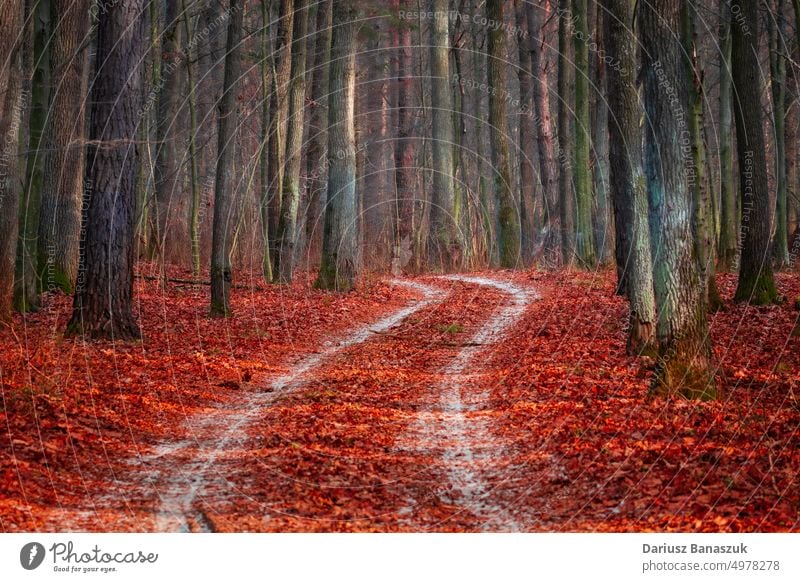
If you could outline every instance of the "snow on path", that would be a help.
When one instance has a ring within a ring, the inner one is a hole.
[[[492,489],[482,472],[480,465],[502,453],[502,445],[493,435],[486,419],[476,416],[467,417],[467,413],[474,411],[478,407],[466,405],[462,398],[463,377],[468,370],[481,364],[476,360],[499,342],[523,314],[531,300],[538,298],[536,293],[505,282],[486,278],[454,275],[442,278],[493,287],[511,296],[510,302],[495,313],[491,319],[483,325],[451,363],[441,370],[441,375],[448,378],[438,385],[439,400],[435,408],[421,412],[412,430],[420,435],[418,439],[422,449],[443,450],[442,455],[451,489],[456,495],[453,501],[477,516],[482,522],[482,529],[494,531],[523,531],[522,526],[506,508],[492,499]],[[487,388],[480,388],[478,392],[470,393],[475,402],[484,402],[489,395]],[[402,512],[409,514],[411,507]]]
[[[285,395],[303,385],[303,375],[344,349],[366,341],[376,333],[385,331],[413,314],[445,296],[441,290],[418,282],[393,280],[392,284],[408,287],[419,292],[423,298],[373,324],[364,326],[337,342],[329,342],[321,352],[310,355],[293,365],[287,373],[268,382],[268,388],[263,392],[248,394],[245,401],[238,403],[235,415],[225,410],[209,413],[202,413],[186,421],[193,438],[176,443],[165,443],[156,448],[153,454],[141,460],[145,464],[169,462],[175,473],[167,476],[166,484],[160,484],[160,471],[155,471],[148,479],[160,493],[161,502],[156,523],[156,531],[190,531],[190,517],[198,529],[210,531],[205,515],[193,509],[194,502],[203,492],[215,463],[230,445],[246,432],[247,427],[253,423],[261,416],[263,409],[271,404],[277,396]],[[198,449],[189,463],[176,467],[178,454],[194,447]]]

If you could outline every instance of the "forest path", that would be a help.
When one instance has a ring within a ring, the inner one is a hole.
[[[487,473],[495,473],[494,478],[502,484],[505,476],[496,468],[496,461],[503,456],[505,448],[510,444],[498,437],[492,429],[489,417],[484,413],[489,397],[488,387],[481,377],[480,357],[495,349],[522,315],[535,294],[510,283],[481,277],[453,276],[449,279],[495,288],[509,296],[510,300],[496,311],[477,331],[453,360],[442,371],[444,378],[435,389],[439,399],[434,406],[419,412],[417,422],[412,425],[408,438],[423,451],[439,451],[448,478],[451,501],[473,514],[478,521],[475,525],[476,529],[496,531],[523,531],[524,527],[505,504],[496,497],[496,486],[487,478]]]
[[[249,390],[225,391],[225,399],[186,419],[178,433],[187,435],[154,443],[146,454],[128,459],[109,490],[117,493],[94,500],[96,510],[119,514],[123,528],[141,531],[514,531],[527,529],[528,520],[515,509],[515,489],[508,484],[520,480],[508,459],[514,435],[504,434],[490,398],[493,388],[502,388],[503,372],[492,367],[492,360],[537,293],[494,274],[490,277],[458,275],[391,282],[419,293],[417,299],[374,322],[333,337],[316,350],[297,353],[279,376],[268,377]],[[76,532],[92,526],[94,511],[62,511],[57,529]]]
[[[371,340],[354,342],[309,364],[287,384],[286,379],[272,380],[279,389],[244,408],[239,403],[233,421],[219,415],[210,427],[195,430],[217,438],[203,448],[194,447],[190,459],[165,446],[171,467],[180,462],[179,476],[168,479],[160,507],[156,531],[381,531],[470,530],[513,531],[526,529],[514,510],[513,497],[504,488],[510,469],[502,452],[511,443],[494,428],[487,383],[495,375],[480,362],[502,346],[502,340],[537,294],[508,282],[478,276],[427,277],[418,284],[424,299],[383,321],[389,324],[371,326]],[[230,427],[220,436],[219,425]]]
[[[143,460],[143,465],[158,467],[148,478],[159,492],[160,502],[155,527],[155,531],[208,531],[213,529],[206,515],[193,507],[210,479],[225,478],[215,472],[217,461],[231,448],[241,445],[248,426],[258,420],[264,408],[269,406],[277,399],[304,384],[304,377],[323,362],[339,352],[366,341],[375,334],[384,332],[441,297],[442,293],[434,287],[410,281],[392,281],[393,284],[409,287],[419,292],[422,297],[410,305],[372,324],[360,328],[342,338],[326,342],[327,347],[320,352],[303,357],[284,374],[268,381],[263,391],[248,394],[221,410],[200,415],[186,422],[192,438],[178,442],[168,442],[158,446],[153,454]],[[164,478],[165,469],[173,472]]]

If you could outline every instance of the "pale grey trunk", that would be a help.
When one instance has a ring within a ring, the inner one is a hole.
[[[706,303],[697,262],[695,257],[692,230],[692,191],[687,182],[686,166],[689,161],[683,151],[680,136],[688,133],[686,107],[688,99],[686,63],[677,31],[681,29],[681,0],[653,0],[639,4],[638,19],[641,28],[640,41],[642,45],[646,135],[644,161],[650,206],[650,224],[653,247],[654,286],[658,317],[656,333],[659,344],[659,354],[653,382],[653,391],[660,394],[706,399],[717,397],[706,315]]]
[[[355,125],[354,121],[355,87],[356,14],[350,1],[342,0],[334,3],[329,100],[328,141],[329,169],[321,267],[316,285],[323,289],[347,291],[355,286],[358,269],[358,249],[356,183]]]

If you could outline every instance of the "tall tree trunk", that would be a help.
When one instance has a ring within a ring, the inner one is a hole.
[[[788,242],[787,185],[785,125],[786,61],[784,54],[787,49],[784,21],[784,0],[776,0],[772,14],[768,20],[770,35],[770,63],[772,96],[773,124],[775,139],[776,208],[775,219],[775,233],[773,241],[773,253],[777,268],[789,266],[790,260]]]
[[[736,125],[737,147],[739,163],[742,217],[742,245],[738,284],[735,296],[736,301],[746,301],[756,305],[770,304],[776,301],[778,295],[770,263],[770,207],[763,126],[761,99],[762,80],[759,73],[758,51],[759,26],[756,2],[741,0],[732,0],[732,66],[734,114]]]
[[[35,281],[40,284],[36,291],[41,290],[42,281],[48,274],[43,272],[45,248],[52,244],[50,240],[40,242],[39,237],[43,182],[45,178],[45,168],[48,119],[51,113],[50,100],[52,85],[51,46],[53,42],[52,7],[49,0],[38,0],[33,2],[30,10],[31,24],[33,29],[31,78],[24,81],[30,93],[27,97],[27,108],[24,115],[26,126],[21,131],[26,133],[27,146],[22,155],[24,161],[22,177],[23,186],[22,199],[26,212],[38,210],[35,215],[25,214],[25,224],[21,226],[26,256],[33,259],[36,271]],[[59,288],[53,281],[54,277],[48,277],[49,281],[44,281],[46,289],[53,290]]]
[[[184,30],[186,37],[186,53],[185,57],[188,88],[189,130],[188,142],[190,169],[190,181],[191,203],[189,227],[192,270],[194,277],[199,277],[201,270],[200,227],[200,208],[201,202],[197,150],[196,146],[198,129],[197,120],[196,93],[195,54],[194,48],[195,42],[190,15],[187,9],[186,0],[181,0],[181,8],[183,15]]]
[[[181,170],[180,160],[182,156],[178,153],[178,117],[183,67],[181,65],[181,2],[169,0],[166,3],[165,19],[163,28],[159,88],[157,96],[157,130],[156,177],[155,190],[157,235],[150,240],[155,246],[153,250],[164,263],[178,260],[186,254],[181,251],[186,239],[182,234],[184,230],[177,222],[182,203]]]
[[[329,99],[328,138],[329,169],[321,267],[316,286],[323,289],[347,291],[355,286],[358,271],[356,177],[355,124],[354,114],[355,102],[355,60],[357,20],[352,3],[348,0],[334,2]]]
[[[138,161],[137,130],[142,99],[144,36],[144,0],[129,0],[112,5],[98,13],[96,58],[96,72],[92,83],[89,140],[87,155],[83,230],[86,236],[81,241],[79,270],[71,320],[67,327],[67,333],[117,339],[139,338],[140,332],[132,313],[134,262],[134,230],[137,165]]]
[[[415,117],[414,98],[413,56],[410,23],[400,22],[397,25],[397,58],[396,105],[398,118],[397,139],[394,158],[395,166],[396,206],[396,231],[391,270],[394,275],[401,275],[413,257],[413,245],[412,232],[414,209],[416,147],[413,133]],[[400,5],[399,0],[394,0],[394,6],[399,10]]]
[[[268,147],[268,184],[269,192],[268,215],[269,250],[272,264],[272,273],[274,278],[278,278],[278,230],[281,214],[283,181],[284,177],[286,148],[286,134],[289,103],[288,95],[291,76],[291,59],[294,22],[294,0],[280,0],[275,43],[272,53],[272,90],[270,96],[270,127]]]
[[[280,215],[277,234],[278,244],[277,262],[275,269],[281,283],[291,283],[292,279],[297,241],[297,219],[300,200],[300,176],[302,160],[306,82],[305,75],[308,17],[307,0],[296,0],[293,24],[293,38],[291,50],[291,83],[289,91],[289,112],[285,152],[286,162],[283,178]]]
[[[681,0],[654,0],[639,4],[640,41],[643,48],[643,80],[646,117],[646,138],[644,162],[650,205],[650,225],[653,243],[653,262],[655,295],[658,313],[657,332],[659,355],[654,378],[653,391],[660,394],[707,399],[717,395],[713,372],[705,302],[697,262],[694,255],[691,218],[692,194],[685,171],[686,160],[683,154],[680,137],[687,132],[685,108],[688,101],[686,62],[682,54],[680,40],[676,33],[681,27]]]
[[[15,267],[15,254],[18,231],[19,182],[19,172],[18,149],[23,106],[26,99],[22,92],[21,36],[15,32],[20,30],[23,14],[23,2],[19,0],[5,0],[0,6],[0,30],[5,31],[0,37],[0,105],[2,112],[0,119],[0,323],[9,320],[11,316]]]
[[[260,201],[260,208],[262,232],[262,273],[265,281],[270,283],[273,279],[273,273],[271,247],[271,224],[270,194],[272,189],[270,183],[271,174],[269,170],[271,141],[278,136],[270,136],[271,121],[272,76],[274,72],[271,68],[270,61],[272,50],[270,38],[270,16],[269,3],[261,2],[262,25],[260,39],[260,63],[262,98],[261,123],[261,139],[259,155],[260,183],[261,196]]]
[[[633,31],[634,12],[632,0],[604,0],[604,34],[608,47],[608,54],[614,55],[616,60],[608,70],[608,121],[610,176],[610,187],[614,197],[614,208],[625,209],[625,213],[617,212],[617,220],[629,221],[617,226],[618,237],[622,232],[624,239],[617,241],[617,249],[625,248],[622,263],[630,309],[627,348],[630,354],[653,353],[656,347],[655,328],[656,323],[648,213],[647,186],[642,163],[641,135],[639,124],[642,114],[634,73],[637,64],[636,41]]]
[[[551,0],[539,0],[535,2],[526,2],[529,48],[531,56],[531,69],[533,76],[533,85],[532,89],[534,106],[536,135],[538,142],[539,168],[541,182],[544,192],[543,199],[544,205],[543,220],[546,230],[544,246],[552,257],[559,247],[559,192],[558,165],[551,116],[547,61],[545,57],[545,22],[549,21],[551,10]]]
[[[603,57],[607,56],[606,43],[602,22],[602,10],[597,9],[593,1],[593,9],[589,12],[594,15],[595,27],[595,36],[597,49],[592,52],[593,65],[591,69],[593,103],[592,120],[592,153],[594,174],[595,214],[596,218],[594,222],[595,244],[598,261],[604,265],[610,264],[613,254],[613,233],[611,217],[611,208],[609,181],[609,144],[607,94],[607,65]]]
[[[575,195],[573,189],[573,137],[572,133],[573,113],[568,104],[572,102],[575,75],[572,59],[572,44],[569,39],[574,35],[571,5],[571,0],[561,0],[559,12],[558,75],[558,156],[560,172],[559,181],[559,202],[561,225],[561,240],[562,262],[568,268],[573,264],[575,256]]]
[[[71,293],[77,276],[83,167],[84,157],[83,138],[86,108],[84,74],[88,61],[87,39],[89,18],[89,2],[85,0],[51,0],[56,18],[53,41],[50,47],[54,86],[49,113],[47,144],[39,226],[39,266],[43,287],[47,289],[59,288]]]
[[[519,265],[520,257],[520,226],[519,213],[513,190],[508,141],[508,124],[504,93],[506,88],[507,54],[505,31],[503,27],[493,27],[488,32],[488,69],[489,86],[493,88],[489,95],[489,112],[490,138],[494,176],[494,188],[497,229],[497,242],[499,263],[502,267],[511,268]],[[492,22],[504,22],[504,8],[502,0],[486,0],[486,18]]]
[[[40,199],[38,190],[26,186],[22,188],[19,212],[19,239],[17,245],[14,296],[14,308],[22,313],[39,310],[40,305],[39,284],[37,258],[38,228],[40,209]],[[20,39],[22,54],[22,73],[21,90],[23,96],[19,135],[19,147],[22,153],[30,151],[30,135],[31,99],[35,67],[35,57],[34,52],[35,36],[34,15],[36,0],[25,0],[23,32]],[[18,167],[22,176],[27,165],[25,156],[20,156]]]
[[[687,61],[686,66],[688,97],[688,136],[691,154],[687,164],[687,174],[693,197],[692,213],[694,244],[699,267],[702,289],[707,298],[709,311],[716,311],[724,306],[716,286],[715,273],[715,230],[713,220],[713,202],[707,172],[704,134],[703,107],[704,92],[703,83],[703,71],[698,58],[696,36],[695,7],[686,2],[682,4],[681,33],[683,52]]]
[[[324,197],[327,175],[327,135],[326,130],[328,107],[328,75],[330,64],[332,13],[332,0],[325,0],[318,5],[316,28],[317,34],[315,50],[316,54],[311,93],[312,97],[312,110],[309,128],[309,140],[307,158],[307,189],[306,236],[309,258],[317,257],[320,253],[322,226],[321,201]]]
[[[243,0],[231,0],[226,47],[223,93],[219,106],[218,152],[215,186],[215,199],[213,222],[211,268],[211,300],[210,311],[212,315],[227,316],[230,312],[230,292],[233,276],[230,257],[235,226],[235,207],[236,173],[234,152],[238,117],[237,101],[240,76],[240,53],[242,40],[243,18]]]
[[[593,268],[597,260],[595,250],[592,220],[591,171],[590,157],[591,139],[590,140],[589,82],[588,49],[589,45],[587,0],[573,0],[573,20],[575,27],[573,36],[575,73],[575,167],[574,174],[576,201],[576,248],[577,256],[583,268]]]
[[[721,207],[718,269],[728,271],[734,268],[737,253],[739,225],[736,183],[734,174],[733,151],[732,83],[731,70],[731,49],[732,45],[730,0],[720,0],[721,21],[720,32],[720,56],[719,107],[720,171]]]
[[[520,65],[518,69],[518,79],[520,91],[520,108],[517,114],[519,121],[519,131],[518,142],[520,170],[520,211],[522,240],[521,245],[524,264],[528,264],[533,259],[535,231],[540,220],[533,216],[534,212],[536,191],[535,185],[536,181],[534,162],[535,158],[533,150],[535,135],[534,123],[533,76],[530,45],[531,41],[518,37],[518,56]],[[522,0],[515,0],[515,24],[521,35],[528,31],[528,25],[525,4]]]
[[[364,207],[362,237],[370,243],[363,247],[372,265],[385,265],[391,253],[392,241],[391,211],[395,188],[388,185],[394,176],[388,171],[391,155],[390,116],[390,93],[389,52],[386,46],[387,19],[375,18],[371,25],[372,31],[366,49],[359,54],[357,66],[366,78],[363,82],[358,81],[361,103],[357,103],[357,107],[364,106],[364,113],[356,115],[363,128],[364,138],[359,147],[360,163],[364,163],[364,172],[357,173],[362,179],[361,200]]]
[[[456,267],[455,260],[462,255],[458,232],[459,218],[456,214],[455,190],[453,170],[453,144],[454,140],[449,63],[450,44],[449,29],[449,0],[431,0],[430,7],[435,16],[431,24],[431,45],[430,49],[432,98],[431,104],[432,123],[433,186],[430,215],[428,249],[429,263],[432,268],[448,270]]]

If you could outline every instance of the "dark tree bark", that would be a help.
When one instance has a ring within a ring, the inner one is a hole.
[[[49,274],[40,271],[40,255],[44,246],[39,244],[38,232],[45,170],[46,146],[47,139],[45,135],[50,115],[50,97],[53,84],[50,51],[53,35],[51,2],[47,0],[26,2],[26,24],[31,30],[30,51],[23,49],[24,71],[23,89],[28,92],[25,100],[22,132],[26,145],[21,154],[23,165],[21,177],[22,184],[21,201],[23,213],[20,224],[20,242],[18,248],[16,305],[24,312],[28,307],[35,308],[39,302],[38,292],[42,289],[42,278]],[[51,281],[45,281],[45,289],[54,290],[59,287]],[[33,298],[28,302],[22,295]],[[35,275],[29,272],[32,264]],[[30,289],[34,282],[37,289]]]
[[[50,48],[54,84],[49,113],[39,227],[39,267],[43,288],[48,289],[58,288],[71,293],[77,276],[79,249],[80,218],[84,154],[83,139],[86,107],[84,74],[88,61],[87,37],[89,20],[89,2],[85,0],[52,0],[56,18],[54,35]]]
[[[574,174],[576,206],[576,252],[582,268],[593,268],[597,261],[595,249],[592,215],[591,174],[590,152],[591,144],[590,134],[589,89],[589,70],[588,59],[589,45],[587,0],[573,0],[573,20],[575,27],[573,34],[575,78],[574,76],[575,96],[575,167]],[[562,100],[567,97],[562,93]]]
[[[511,268],[519,265],[520,258],[520,224],[518,207],[513,191],[508,139],[509,133],[505,99],[503,94],[507,86],[507,53],[505,31],[501,26],[488,30],[488,64],[487,68],[489,84],[493,89],[489,94],[489,113],[490,135],[494,181],[495,208],[497,216],[497,243],[499,263],[503,267]],[[504,8],[502,0],[486,0],[486,18],[492,22],[504,22]]]
[[[414,99],[413,54],[411,44],[411,29],[407,22],[399,22],[397,26],[397,60],[396,103],[398,122],[394,161],[395,165],[396,204],[397,211],[396,226],[396,235],[391,268],[393,274],[400,275],[407,267],[413,256],[413,228],[415,185],[415,167],[416,151],[414,133],[415,108]],[[394,6],[399,10],[399,0],[394,0]]]
[[[268,215],[269,252],[271,257],[273,278],[277,278],[278,228],[280,219],[282,202],[281,198],[285,166],[287,121],[289,105],[289,85],[291,78],[291,66],[292,36],[294,25],[294,0],[280,0],[275,42],[272,53],[272,90],[270,96],[270,125],[268,148],[268,186],[269,190]]]
[[[575,256],[575,197],[573,189],[573,139],[572,135],[573,113],[568,104],[572,102],[575,75],[572,60],[572,45],[571,38],[574,33],[572,22],[571,0],[560,0],[559,23],[558,93],[559,97],[558,110],[558,145],[557,152],[560,170],[559,181],[559,202],[561,226],[561,243],[562,263],[568,268],[573,264]]]
[[[215,186],[215,200],[213,222],[211,267],[211,300],[210,311],[213,316],[225,316],[230,314],[230,292],[233,276],[230,258],[233,234],[235,226],[235,198],[237,170],[235,166],[234,145],[238,119],[237,99],[241,72],[240,55],[242,40],[243,18],[243,0],[231,0],[226,47],[223,92],[219,107],[218,152]]]
[[[38,273],[37,256],[38,238],[37,234],[40,210],[40,197],[37,189],[24,186],[21,190],[19,214],[19,236],[16,255],[16,268],[14,294],[14,308],[21,313],[37,311],[40,306],[40,287]],[[35,0],[25,0],[25,16],[22,34],[22,78],[21,89],[23,93],[19,146],[22,152],[30,151],[30,128],[32,92],[35,67],[34,47],[35,43]]]
[[[317,32],[315,66],[312,83],[312,109],[309,127],[309,138],[307,158],[307,194],[308,204],[306,214],[306,237],[309,257],[317,257],[320,253],[322,227],[321,200],[324,196],[327,179],[327,164],[326,160],[327,140],[326,128],[328,109],[328,75],[330,63],[332,12],[332,0],[324,0],[318,7],[316,28]]]
[[[591,69],[592,123],[592,162],[595,198],[594,206],[595,218],[594,222],[595,244],[598,262],[604,265],[611,264],[613,253],[613,236],[609,180],[609,153],[608,110],[607,101],[608,89],[607,85],[608,67],[604,59],[609,54],[606,50],[607,45],[602,23],[603,11],[592,1],[590,15],[596,24],[593,38],[597,48],[591,52],[592,63]]]
[[[718,249],[718,268],[723,271],[728,271],[734,268],[737,254],[739,225],[736,183],[734,174],[733,151],[732,83],[731,70],[731,49],[732,45],[730,0],[720,0],[721,19],[719,64],[720,68],[719,95],[719,102],[720,176],[720,194],[721,202],[720,235]]]
[[[638,20],[641,27],[640,41],[643,49],[643,76],[646,134],[644,163],[648,186],[655,294],[658,314],[657,331],[659,354],[652,388],[654,393],[704,399],[715,398],[717,394],[714,378],[706,312],[706,303],[693,245],[691,212],[692,204],[692,191],[688,184],[685,169],[687,162],[681,147],[681,136],[688,133],[686,107],[688,100],[686,61],[682,53],[679,33],[681,25],[681,0],[654,0],[639,4]]]
[[[394,51],[387,50],[387,33],[392,23],[386,19],[373,17],[381,14],[381,8],[375,5],[366,16],[370,19],[372,31],[367,41],[366,49],[357,55],[357,68],[360,72],[357,91],[363,104],[363,113],[357,115],[357,125],[361,126],[363,138],[358,149],[364,171],[358,173],[362,186],[360,190],[363,207],[363,227],[361,231],[362,238],[370,243],[362,246],[369,265],[384,266],[390,259],[393,242],[392,215],[394,192],[394,175],[389,170],[392,158],[391,109],[390,93],[392,82],[390,70],[390,61]]]
[[[289,102],[285,151],[286,164],[284,169],[281,199],[281,209],[276,236],[278,241],[275,270],[280,283],[291,283],[292,279],[297,241],[297,219],[300,200],[300,177],[302,158],[306,83],[305,78],[308,17],[307,0],[296,0],[291,51],[291,79],[288,97]]]
[[[551,5],[550,0],[539,0],[535,2],[526,2],[529,48],[531,56],[531,69],[533,76],[532,92],[534,105],[536,134],[538,141],[539,169],[544,198],[543,222],[546,229],[544,245],[550,255],[556,253],[560,245],[559,231],[560,229],[558,175],[558,167],[551,115],[547,61],[545,57],[545,23],[550,19]]]
[[[758,61],[759,31],[757,3],[747,0],[732,0],[732,50],[733,106],[736,125],[737,148],[739,164],[742,218],[741,231],[741,254],[738,284],[734,300],[760,305],[775,303],[778,296],[770,262],[770,206],[763,126],[761,95],[763,84]]]
[[[536,227],[541,223],[541,217],[533,217],[533,211],[535,207],[536,183],[533,146],[535,141],[533,89],[534,76],[530,49],[531,41],[523,38],[518,38],[518,56],[520,65],[518,69],[518,80],[520,89],[519,134],[518,142],[520,173],[520,201],[521,243],[523,261],[526,265],[532,260],[534,252],[534,243]],[[522,0],[515,0],[515,23],[519,31],[527,32],[529,28],[525,4]]]
[[[633,33],[633,3],[629,0],[604,0],[604,33],[608,47],[608,54],[615,55],[615,62],[608,69],[608,120],[610,175],[610,187],[613,194],[616,219],[618,272],[624,273],[625,287],[630,306],[627,348],[630,354],[652,353],[656,350],[655,328],[656,324],[648,214],[647,187],[644,174],[639,123],[642,116],[635,76],[637,60],[635,37]]]
[[[790,265],[788,238],[787,181],[785,120],[786,88],[786,59],[784,55],[788,48],[786,41],[786,31],[784,23],[784,0],[776,0],[774,5],[770,5],[771,14],[768,20],[770,36],[770,64],[772,95],[773,126],[775,139],[775,166],[776,190],[775,232],[772,245],[774,259],[777,268],[782,268]]]
[[[134,224],[138,152],[136,144],[142,99],[142,85],[144,42],[144,0],[130,0],[108,6],[107,10],[98,12],[96,60],[97,68],[92,84],[89,135],[86,166],[84,231],[86,238],[81,240],[79,270],[74,301],[72,318],[67,327],[68,334],[81,334],[96,338],[130,339],[140,337],[140,332],[132,312],[134,262]]]
[[[355,123],[354,113],[355,103],[355,58],[357,19],[351,1],[342,0],[334,3],[329,99],[328,138],[329,169],[321,267],[315,286],[327,290],[348,291],[355,286],[358,270],[356,176]]]
[[[187,238],[184,223],[180,218],[182,211],[185,207],[182,194],[181,166],[180,161],[182,157],[178,150],[178,115],[181,98],[181,86],[184,69],[181,58],[181,3],[176,0],[167,0],[163,30],[160,71],[157,99],[157,141],[155,185],[156,217],[157,235],[150,240],[156,246],[153,250],[165,262],[179,261],[187,255],[184,249]]]
[[[11,316],[15,267],[15,253],[18,233],[19,177],[18,147],[24,97],[22,90],[21,44],[22,36],[10,31],[20,31],[23,14],[23,2],[19,0],[5,0],[0,6],[0,28],[3,32],[0,36],[0,105],[2,112],[0,119],[0,323],[9,320]]]
[[[261,140],[259,154],[260,186],[260,209],[262,233],[262,258],[261,263],[264,280],[270,283],[273,279],[273,270],[271,248],[272,235],[270,230],[271,226],[270,196],[271,191],[269,166],[270,158],[270,140],[275,138],[270,136],[271,121],[272,77],[273,73],[271,66],[272,43],[270,37],[270,11],[268,2],[261,2],[262,27],[260,35],[260,61],[262,101],[261,106]]]

